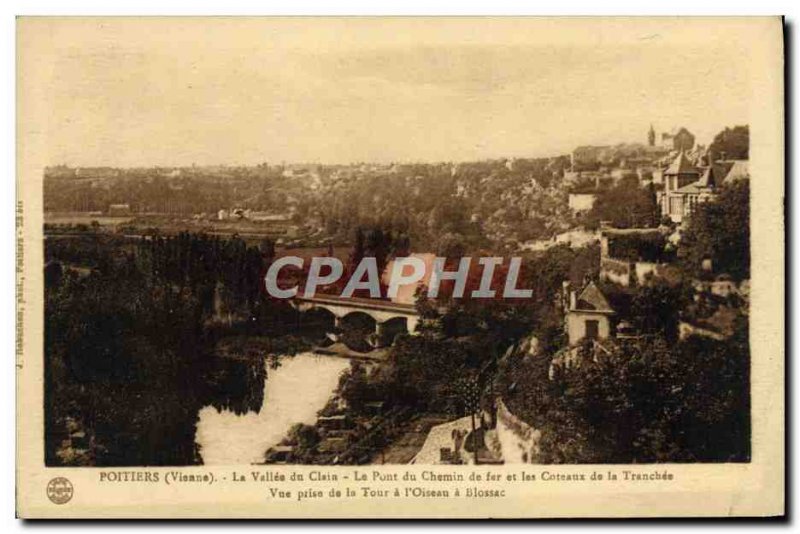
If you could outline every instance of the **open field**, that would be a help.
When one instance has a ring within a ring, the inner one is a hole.
[[[63,225],[74,225],[83,224],[90,225],[95,221],[102,226],[115,226],[128,223],[135,218],[131,216],[116,217],[99,214],[95,214],[88,212],[44,212],[44,224]]]

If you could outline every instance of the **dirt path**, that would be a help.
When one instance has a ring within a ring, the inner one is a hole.
[[[449,418],[442,415],[421,415],[404,424],[402,434],[388,446],[381,451],[373,455],[370,463],[375,464],[408,464],[422,447],[427,437],[428,433],[433,426],[447,422]]]

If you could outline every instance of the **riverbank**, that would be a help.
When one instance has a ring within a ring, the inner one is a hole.
[[[336,389],[341,373],[350,366],[346,359],[316,355],[308,351],[291,357],[285,356],[278,359],[278,366],[268,370],[263,385],[263,404],[260,410],[237,414],[229,410],[220,410],[212,406],[205,406],[199,411],[196,437],[205,465],[246,464],[263,462],[264,451],[279,443],[295,424],[311,424],[316,420],[317,412],[324,407]]]

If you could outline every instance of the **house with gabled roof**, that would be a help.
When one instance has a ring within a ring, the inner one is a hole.
[[[716,161],[704,166],[696,166],[682,150],[663,173],[664,187],[658,198],[662,215],[669,217],[673,222],[680,223],[691,215],[698,205],[713,199],[722,185],[738,180],[749,178],[749,169],[747,160],[723,161]]]
[[[676,190],[697,180],[700,176],[700,172],[688,156],[685,151],[681,151],[669,165],[663,173],[665,189],[665,191]]]
[[[595,350],[608,352],[607,348],[603,346],[606,341],[612,342],[615,335],[614,321],[617,314],[607,298],[594,281],[588,281],[577,291],[571,290],[569,282],[565,281],[562,290],[562,308],[564,312],[564,327],[569,343],[554,355],[550,365],[549,376],[553,380],[557,368],[569,368],[580,364],[580,348],[584,343],[589,342]]]
[[[593,281],[590,281],[577,291],[571,291],[568,282],[564,284],[565,301],[565,328],[570,346],[577,345],[582,339],[601,340],[613,335],[613,319],[616,313],[605,296]]]

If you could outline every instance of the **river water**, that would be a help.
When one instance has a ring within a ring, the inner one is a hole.
[[[219,411],[211,405],[200,409],[195,440],[200,445],[203,461],[205,465],[245,464],[263,461],[265,451],[280,442],[295,423],[314,424],[317,412],[325,406],[337,386],[340,374],[349,367],[349,360],[305,352],[292,357],[283,357],[277,369],[268,369],[267,376],[263,382],[264,396],[263,404],[258,412],[249,411],[239,415],[227,409]]]

